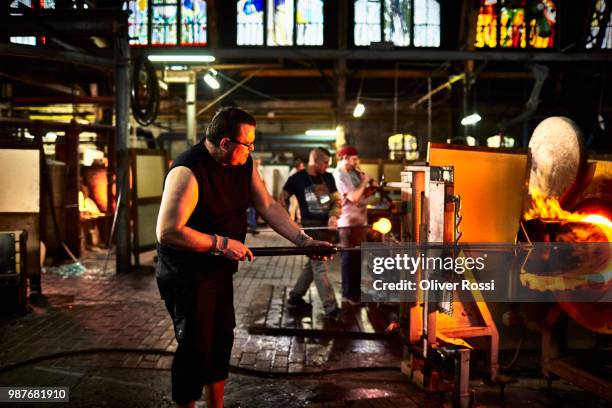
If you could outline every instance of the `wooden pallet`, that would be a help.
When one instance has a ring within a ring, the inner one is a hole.
[[[384,332],[389,320],[381,313],[376,304],[360,306],[343,305],[346,315],[339,321],[325,318],[323,307],[315,289],[309,290],[304,298],[312,305],[312,311],[306,314],[298,312],[287,304],[291,288],[283,286],[262,285],[251,304],[251,323],[248,329],[250,334],[258,334],[278,336],[291,336],[325,338],[348,338],[377,340],[389,338]]]

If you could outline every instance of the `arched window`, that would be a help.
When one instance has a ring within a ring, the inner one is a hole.
[[[536,0],[532,1],[522,0],[481,0],[476,29],[476,35],[475,48],[552,48],[556,46],[556,16],[557,12],[555,0]]]
[[[237,0],[237,45],[244,45],[292,46],[318,46],[323,45],[324,19],[324,0]]]
[[[184,46],[207,45],[207,9],[205,0],[129,0],[123,8],[131,11],[129,19],[129,28],[130,44],[135,45],[170,46],[180,45]]]
[[[354,43],[358,46],[366,46],[374,42],[391,42],[396,46],[435,47],[440,47],[440,5],[439,0],[354,0]]]

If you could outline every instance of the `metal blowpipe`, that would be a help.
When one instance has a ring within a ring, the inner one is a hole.
[[[295,255],[320,256],[329,256],[341,252],[357,252],[361,251],[361,247],[347,247],[325,246],[310,246],[306,247],[249,247],[254,256],[291,256]]]
[[[292,246],[286,247],[249,247],[254,256],[290,256],[294,255],[321,256],[329,256],[337,253],[346,252],[360,252],[362,248],[359,246],[351,247],[323,246],[316,246],[296,247]],[[490,252],[501,253],[516,251],[518,249],[528,249],[533,247],[533,245],[527,244],[506,244],[483,243],[479,244],[470,244],[465,246],[472,250],[485,250]],[[426,249],[448,249],[461,250],[463,246],[454,244],[444,243],[404,243],[407,247],[394,247],[397,249],[417,249],[421,250]]]
[[[325,226],[313,227],[309,227],[299,228],[303,231],[327,230],[333,231],[338,230],[356,228],[369,228],[373,226],[369,224],[364,224],[362,225],[351,226],[341,227],[331,227]],[[260,232],[275,232],[275,230],[271,228],[268,228],[264,229],[256,229],[255,231],[259,233]]]

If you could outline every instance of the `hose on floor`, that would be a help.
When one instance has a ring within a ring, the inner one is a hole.
[[[87,349],[74,350],[63,352],[53,353],[36,357],[7,365],[8,366],[0,367],[0,374],[2,374],[29,365],[38,363],[43,361],[88,354],[104,354],[117,353],[140,354],[149,354],[167,356],[173,356],[174,352],[168,351],[164,349],[146,348],[89,348]],[[272,372],[242,367],[230,364],[230,373],[252,376],[263,378],[294,378],[336,374],[341,373],[348,373],[399,370],[399,366],[380,366],[352,367],[302,372]]]

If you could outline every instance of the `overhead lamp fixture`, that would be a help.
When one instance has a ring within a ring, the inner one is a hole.
[[[194,63],[201,62],[206,63],[215,61],[215,57],[210,55],[149,55],[148,58],[151,62],[161,62],[184,63]]]
[[[362,116],[365,112],[366,109],[364,104],[360,102],[358,102],[355,107],[353,112],[353,116],[356,118],[358,118]]]
[[[203,78],[205,82],[210,88],[214,89],[218,89],[220,88],[220,84],[216,77],[217,75],[217,71],[212,68],[210,68]]]
[[[188,66],[182,65],[170,65],[170,66],[166,68],[171,71],[186,71],[189,69]]]
[[[308,136],[336,136],[337,134],[337,130],[335,129],[311,129],[304,132]]]
[[[482,119],[480,115],[478,113],[474,113],[464,117],[461,121],[461,125],[466,126],[473,125],[477,123]]]
[[[363,87],[364,79],[364,77],[362,76],[359,87],[357,97],[357,102],[353,112],[353,117],[358,118],[360,118],[365,112],[365,106],[360,100]]]

